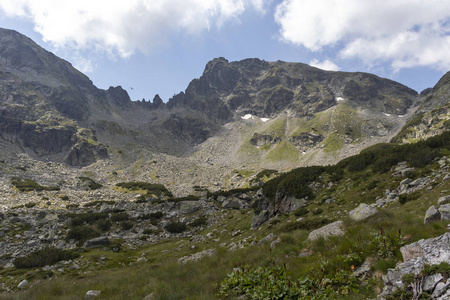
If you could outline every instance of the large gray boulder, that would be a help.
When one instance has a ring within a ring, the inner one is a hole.
[[[440,214],[441,220],[450,220],[450,204],[443,204],[445,205],[441,205],[438,210]]]
[[[374,215],[378,212],[376,208],[364,203],[361,203],[358,207],[351,211],[349,213],[350,218],[355,221],[361,221],[366,219],[373,215]]]
[[[435,206],[432,206],[428,208],[425,214],[424,221],[425,224],[438,221],[441,219],[441,215],[439,211]]]
[[[448,196],[443,196],[438,199],[437,204],[439,205],[450,204],[450,195],[446,195]]]
[[[437,265],[443,262],[450,262],[450,233],[446,233],[438,237],[419,241],[405,246],[400,249],[404,262],[399,264],[393,269],[389,269],[387,275],[383,276],[385,287],[383,292],[379,298],[383,299],[390,294],[397,288],[401,289],[405,287],[402,281],[402,277],[407,274],[419,275],[423,269],[425,264],[430,265]],[[428,289],[433,291],[432,299],[449,299],[445,296],[449,294],[450,285],[440,281],[440,276],[435,274],[431,274],[425,277],[421,286],[424,290]]]
[[[321,238],[326,238],[332,236],[338,236],[343,235],[345,234],[344,227],[344,223],[341,221],[336,221],[332,223],[331,223],[313,231],[309,234],[308,239],[311,240],[315,240]]]
[[[246,202],[234,197],[233,198],[229,198],[223,201],[222,206],[223,208],[230,209],[241,209],[246,207],[247,205],[247,203]]]

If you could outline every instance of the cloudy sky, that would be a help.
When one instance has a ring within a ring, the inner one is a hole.
[[[101,88],[120,85],[128,91],[133,100],[144,99],[151,100],[157,92],[166,101],[175,94],[185,89],[192,79],[200,77],[206,63],[213,58],[222,56],[232,61],[255,57],[270,61],[280,60],[305,63],[328,70],[369,72],[398,81],[418,91],[434,85],[441,76],[450,69],[450,0],[209,0],[4,0],[0,0],[0,27],[16,30],[28,36],[48,50],[67,60],[90,77],[94,84]]]

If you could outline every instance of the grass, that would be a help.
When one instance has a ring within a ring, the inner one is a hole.
[[[271,162],[286,161],[293,162],[297,162],[299,159],[300,154],[296,147],[291,143],[285,140],[283,140],[275,146],[265,157],[265,160]]]

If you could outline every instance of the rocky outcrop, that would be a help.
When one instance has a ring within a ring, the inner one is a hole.
[[[450,284],[446,284],[442,277],[436,274],[430,274],[423,278],[421,273],[425,265],[437,265],[441,263],[450,261],[450,233],[445,233],[444,235],[434,238],[419,241],[405,246],[400,249],[403,256],[404,263],[400,263],[393,269],[389,269],[387,275],[383,276],[383,280],[385,284],[385,288],[379,298],[384,299],[398,289],[403,289],[407,287],[403,282],[403,276],[409,274],[418,279],[414,284],[418,285],[417,291],[425,291],[431,294],[431,299],[448,299]]]
[[[268,134],[254,133],[252,138],[250,139],[250,143],[255,146],[261,147],[267,144],[275,144],[280,142],[281,141],[281,137],[279,137]]]
[[[289,137],[289,141],[291,141],[296,147],[302,151],[305,151],[316,146],[318,144],[324,140],[324,136],[319,134],[315,134],[303,132],[297,135]]]
[[[374,215],[378,212],[376,208],[370,205],[363,203],[361,203],[358,207],[351,211],[349,213],[350,218],[355,221],[361,221],[366,219]]]

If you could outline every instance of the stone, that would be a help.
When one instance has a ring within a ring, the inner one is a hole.
[[[438,205],[450,204],[450,195],[445,196],[441,197],[440,197],[437,202]]]
[[[326,238],[332,236],[338,236],[343,235],[345,234],[343,221],[336,221],[332,223],[324,226],[311,232],[308,237],[309,240],[315,240],[321,238]]]
[[[99,290],[90,290],[86,293],[85,298],[86,299],[91,299],[96,297],[100,295],[101,293],[101,291]]]
[[[358,207],[351,211],[349,213],[350,218],[355,221],[361,221],[366,219],[373,215],[374,215],[378,212],[376,208],[364,203],[361,203]]]
[[[424,223],[427,224],[433,222],[439,221],[441,219],[441,215],[437,208],[434,206],[432,206],[427,209],[427,210],[424,217]]]
[[[185,263],[192,261],[197,261],[205,257],[209,257],[215,254],[216,250],[214,249],[210,249],[199,252],[198,252],[194,254],[182,257],[179,260],[178,258],[178,263],[184,264]]]
[[[443,278],[443,276],[439,273],[435,274],[433,274],[429,276],[426,276],[423,283],[423,291],[430,292],[428,291],[433,291],[436,286]]]
[[[400,182],[400,185],[407,185],[412,182],[412,179],[408,178],[406,178]]]
[[[440,214],[441,220],[450,220],[450,204],[444,204],[439,207],[438,210]]]
[[[200,209],[201,208],[201,204],[197,201],[182,201],[178,203],[177,204],[174,209],[175,210],[181,214],[187,214],[192,213]]]
[[[258,214],[254,214],[253,219],[252,217],[251,228],[255,229],[264,223],[269,219],[270,215],[269,211],[267,210],[263,210]]]
[[[263,238],[257,243],[260,244],[261,244],[267,241],[271,241],[275,239],[277,237],[272,233],[270,233],[270,234]]]
[[[25,280],[23,280],[19,283],[17,287],[18,287],[19,290],[23,289],[28,283],[28,281],[24,279]]]
[[[383,292],[380,296],[382,299],[387,296],[396,288],[403,288],[404,284],[402,281],[402,277],[407,274],[412,274],[417,275],[421,273],[425,264],[430,265],[437,265],[441,263],[450,261],[450,233],[448,232],[438,237],[425,240],[423,239],[417,242],[405,246],[399,249],[404,257],[404,262],[397,264],[395,268],[388,270],[387,275],[383,276],[383,280],[386,285]],[[448,292],[448,287],[443,287],[438,282],[434,292],[439,288],[441,294],[444,294]],[[427,287],[433,285],[432,278],[430,278]],[[431,299],[446,299],[439,296]]]
[[[237,198],[229,198],[222,202],[222,207],[228,209],[240,209],[246,207],[246,203],[243,201]]]
[[[83,244],[83,248],[94,248],[107,246],[111,243],[110,242],[108,237],[99,237],[87,241]]]

